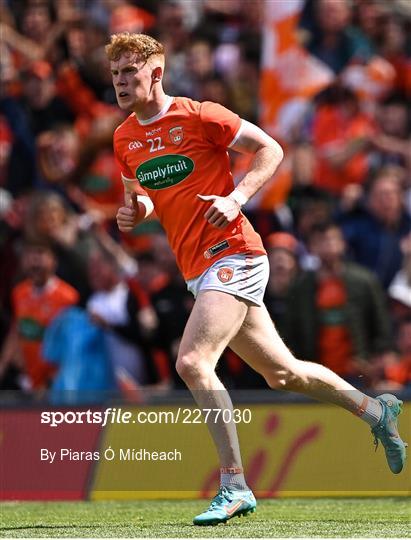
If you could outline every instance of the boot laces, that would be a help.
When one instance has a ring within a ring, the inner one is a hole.
[[[219,490],[216,496],[212,500],[210,505],[209,510],[213,510],[215,507],[223,504],[226,502],[232,502],[231,498],[229,497],[229,493],[227,489],[223,486],[219,489]]]

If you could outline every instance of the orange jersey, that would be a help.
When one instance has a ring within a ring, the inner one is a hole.
[[[103,150],[98,154],[85,175],[84,175],[81,187],[84,193],[99,205],[116,205],[120,204],[124,201],[123,186],[113,154],[111,150]]]
[[[320,318],[321,324],[318,339],[318,344],[319,362],[326,366],[338,374],[344,376],[352,373],[352,368],[351,364],[353,356],[353,348],[351,336],[347,327],[345,318],[346,292],[343,282],[338,278],[330,278],[320,281],[317,293],[316,303],[320,313]]]
[[[42,291],[36,292],[30,280],[26,280],[18,284],[12,291],[12,300],[15,320],[17,325],[19,339],[27,371],[34,389],[44,387],[53,375],[55,368],[44,361],[41,355],[41,345],[44,332],[49,323],[65,308],[77,303],[79,298],[78,292],[68,284],[54,276]]]
[[[161,112],[149,120],[139,121],[133,113],[118,127],[114,135],[114,150],[123,175],[127,180],[136,180],[136,192],[149,196],[161,223],[165,230],[178,264],[186,280],[196,277],[217,260],[228,255],[238,253],[266,254],[261,239],[241,212],[236,220],[224,229],[220,230],[208,223],[203,215],[211,205],[198,199],[197,194],[227,196],[234,188],[227,148],[234,143],[239,134],[242,119],[219,104],[208,102],[200,103],[187,98],[170,98]]]
[[[336,107],[324,106],[318,110],[313,126],[313,143],[318,156],[314,184],[336,195],[341,194],[347,184],[352,183],[360,184],[365,181],[369,170],[368,158],[366,149],[357,153],[339,168],[334,168],[325,157],[328,151],[344,148],[350,141],[372,136],[375,132],[375,127],[371,119],[366,114],[358,114],[354,117],[349,119],[345,118]]]

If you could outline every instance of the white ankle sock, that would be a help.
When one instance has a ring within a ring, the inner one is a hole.
[[[382,416],[383,410],[381,403],[378,400],[364,395],[363,401],[354,414],[358,416],[372,427],[375,427],[380,421]]]
[[[243,490],[247,490],[249,489],[244,478],[243,469],[234,467],[225,467],[220,469],[220,485],[230,489]]]

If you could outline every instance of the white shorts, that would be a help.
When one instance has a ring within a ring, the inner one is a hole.
[[[207,290],[215,290],[222,291],[237,297],[243,298],[259,306],[263,304],[263,299],[269,276],[269,265],[267,255],[259,255],[235,254],[219,259],[200,275],[187,281],[187,289],[196,297],[200,291]]]

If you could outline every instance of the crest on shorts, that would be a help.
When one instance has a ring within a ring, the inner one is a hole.
[[[182,126],[178,126],[171,128],[169,131],[169,137],[171,142],[176,145],[180,145],[183,140],[184,137],[183,128]]]
[[[218,279],[223,283],[227,283],[228,282],[232,279],[234,272],[233,268],[227,267],[223,267],[218,270],[217,275]]]

